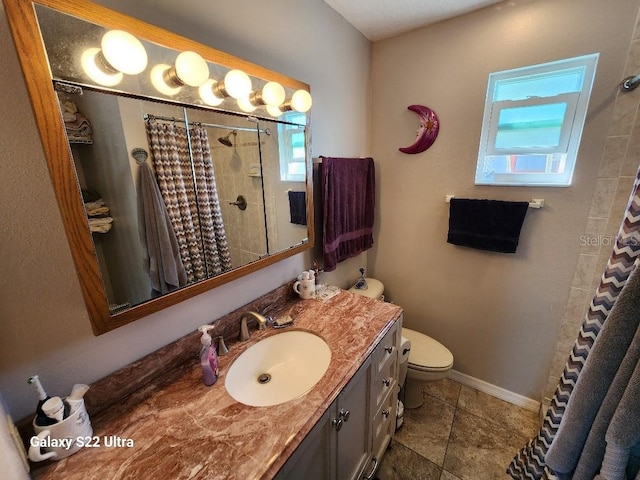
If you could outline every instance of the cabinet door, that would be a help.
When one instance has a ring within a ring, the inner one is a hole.
[[[371,453],[370,412],[371,361],[368,359],[337,398],[337,411],[332,419],[332,424],[337,431],[337,479],[342,480],[354,480],[359,478],[369,461]]]
[[[336,407],[337,399],[321,418],[292,455],[276,476],[276,480],[323,480],[335,478],[335,465],[332,459],[335,454],[333,448],[336,432],[331,423]]]

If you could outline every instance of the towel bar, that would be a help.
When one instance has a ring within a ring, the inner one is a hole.
[[[533,198],[529,203],[529,208],[534,208],[539,209],[543,207],[545,203],[545,200],[541,198]],[[450,204],[450,200],[456,196],[454,195],[446,195],[445,198],[445,202]]]

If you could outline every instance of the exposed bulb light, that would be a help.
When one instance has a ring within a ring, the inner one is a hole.
[[[246,113],[250,113],[256,110],[256,106],[252,104],[248,96],[247,97],[241,98],[237,99],[237,103],[240,109]]]
[[[98,57],[101,55],[101,49],[94,47],[84,51],[81,56],[81,64],[84,71],[94,82],[104,86],[114,86],[120,83],[123,78],[123,73],[115,71],[108,71],[103,62],[100,61]]]
[[[101,52],[108,66],[119,72],[130,75],[135,75],[141,73],[146,68],[148,60],[146,50],[140,41],[134,36],[127,32],[120,30],[111,30],[104,34],[101,41]]]
[[[286,93],[284,87],[277,82],[271,81],[266,83],[260,91],[252,93],[250,98],[252,103],[255,105],[266,105],[276,107],[280,106],[285,100]]]
[[[180,53],[177,57],[175,63],[174,71],[178,81],[182,84],[185,84],[194,87],[198,87],[206,82],[209,77],[209,69],[205,60],[197,53],[190,51],[186,51]]]
[[[270,115],[274,117],[279,117],[283,112],[276,106],[267,105],[266,108],[266,109],[269,114]]]
[[[154,87],[161,93],[167,96],[171,96],[175,95],[180,92],[181,88],[180,86],[171,86],[167,80],[169,76],[169,72],[172,67],[168,65],[164,64],[158,64],[153,67],[150,74],[151,81]]]
[[[231,97],[237,99],[247,99],[247,102],[252,89],[251,78],[244,72],[237,69],[233,69],[226,74],[222,83],[219,82],[215,87],[215,91],[216,95],[224,97]]]
[[[199,87],[199,94],[201,98],[207,105],[212,106],[217,106],[223,103],[224,99],[217,96],[214,92],[215,87],[217,83],[214,79],[209,79],[203,84]]]
[[[293,95],[290,102],[292,109],[302,113],[307,112],[311,108],[312,104],[312,98],[309,92],[305,90],[297,90]]]

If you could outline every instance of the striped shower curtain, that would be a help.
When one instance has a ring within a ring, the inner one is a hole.
[[[145,124],[158,184],[178,240],[181,258],[185,268],[188,283],[199,281],[224,272],[231,269],[231,260],[220,208],[207,133],[202,126],[196,125],[187,132],[186,128],[177,125],[173,122],[164,122],[150,116]],[[192,139],[193,160],[188,143],[189,135]]]
[[[570,396],[591,348],[620,293],[634,268],[634,264],[640,253],[640,170],[638,170],[634,184],[613,250],[575,342],[539,432],[513,459],[506,472],[515,480],[534,479],[552,480],[557,478],[545,463],[545,457],[556,435]]]

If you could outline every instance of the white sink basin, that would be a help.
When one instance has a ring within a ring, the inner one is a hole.
[[[328,368],[331,357],[331,350],[324,340],[315,334],[295,330],[276,334],[260,341],[248,348],[231,365],[226,375],[225,386],[230,395],[238,402],[252,406],[268,406],[280,404],[297,398],[310,391],[322,377]]]

